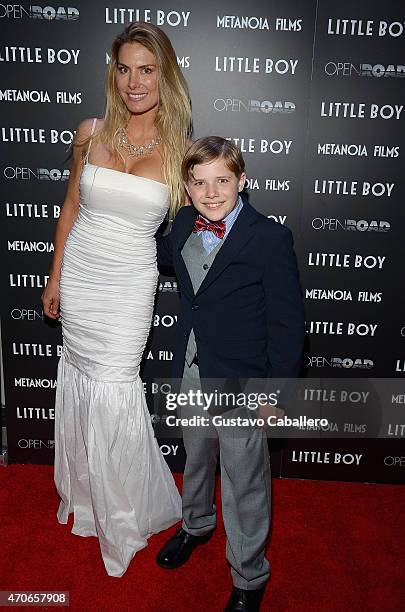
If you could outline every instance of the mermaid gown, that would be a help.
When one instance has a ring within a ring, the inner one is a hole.
[[[159,182],[87,163],[83,169],[80,184],[80,210],[65,245],[60,284],[60,294],[63,340],[63,353],[58,366],[55,418],[55,456],[54,479],[61,500],[57,515],[59,523],[67,523],[69,512],[74,514],[72,533],[83,536],[97,536],[106,570],[109,575],[118,577],[123,575],[136,552],[146,546],[148,536],[172,526],[181,516],[181,500],[170,471],[161,453],[152,428],[139,369],[151,323],[157,279],[155,232],[165,216],[170,201],[167,187]]]

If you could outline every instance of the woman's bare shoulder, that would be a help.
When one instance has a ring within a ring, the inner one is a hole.
[[[99,130],[103,127],[104,123],[104,119],[97,118],[89,118],[81,121],[77,128],[76,132],[76,136],[77,140],[81,141],[87,139],[90,135],[93,129],[93,124],[95,119],[96,119],[96,123],[94,127],[94,131]]]

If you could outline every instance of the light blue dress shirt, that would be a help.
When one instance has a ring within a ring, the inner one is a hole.
[[[242,198],[238,195],[238,200],[236,205],[234,208],[223,220],[225,223],[225,234],[222,239],[216,236],[213,232],[206,230],[201,230],[196,234],[201,236],[204,249],[207,255],[216,247],[221,240],[225,240],[226,237],[233,225],[239,213],[243,206],[243,202]],[[209,224],[210,220],[201,215]]]

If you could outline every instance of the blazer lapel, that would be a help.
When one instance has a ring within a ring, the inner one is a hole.
[[[245,199],[244,204],[228,235],[227,236],[223,245],[218,252],[211,267],[199,288],[196,295],[206,290],[216,279],[246,243],[254,236],[254,232],[251,226],[255,222],[257,213],[249,204]]]
[[[181,253],[181,251],[184,245],[191,233],[194,225],[197,214],[198,214],[194,206],[190,206],[190,213],[178,229],[178,238],[176,246],[175,258],[177,263],[176,268],[177,275],[179,276],[185,291],[190,297],[194,297],[194,291],[188,271]]]

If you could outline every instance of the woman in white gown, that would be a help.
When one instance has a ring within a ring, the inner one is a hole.
[[[48,284],[42,297],[45,315],[62,319],[63,351],[58,368],[55,419],[55,483],[61,500],[57,516],[60,523],[67,523],[69,513],[74,512],[73,533],[83,536],[97,536],[107,573],[112,576],[122,576],[136,552],[146,546],[148,536],[172,525],[181,517],[181,500],[170,471],[155,439],[139,373],[140,363],[151,324],[157,280],[155,233],[170,208],[173,215],[184,199],[180,168],[191,123],[191,114],[187,86],[178,67],[175,53],[166,35],[152,24],[134,23],[115,39],[108,68],[106,113],[103,120],[85,120],[78,128],[73,149],[73,163],[66,197],[55,235],[55,251]]]

